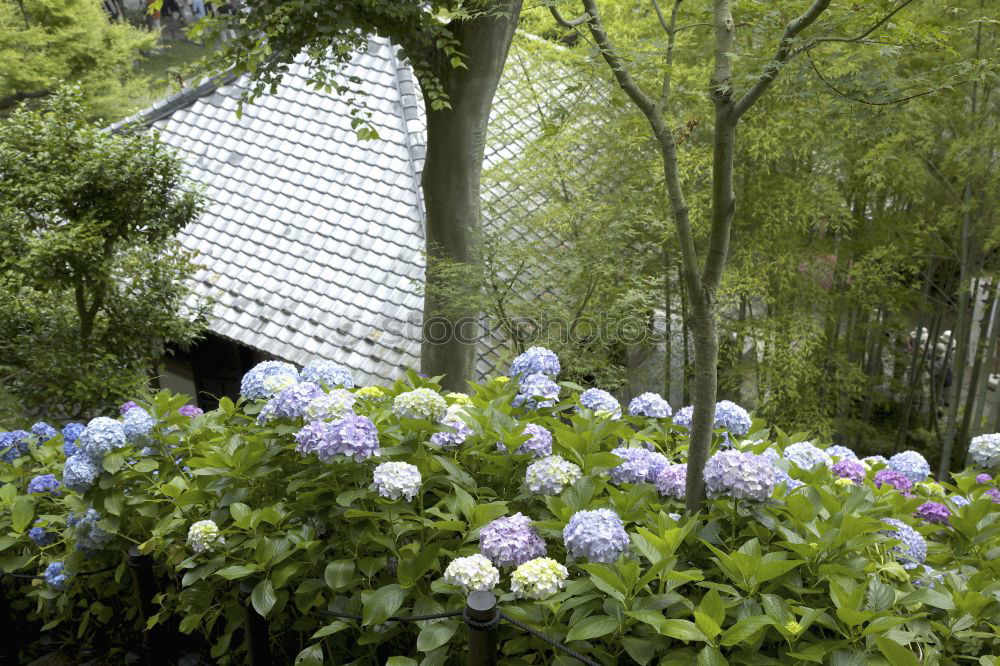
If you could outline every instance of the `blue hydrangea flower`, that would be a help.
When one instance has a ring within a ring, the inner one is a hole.
[[[487,557],[498,567],[509,566],[517,566],[537,557],[546,555],[546,545],[539,533],[530,523],[531,519],[518,512],[512,516],[499,518],[485,525],[480,532],[480,552]]]
[[[622,413],[621,405],[615,397],[606,391],[598,388],[590,388],[583,392],[579,397],[579,401],[582,407],[589,409],[600,415],[605,415],[611,418],[616,419],[620,418]]]
[[[56,542],[59,537],[58,533],[46,530],[44,527],[36,526],[29,529],[28,534],[29,538],[39,547],[46,547]]]
[[[613,563],[623,554],[629,545],[630,539],[619,516],[610,509],[580,510],[572,516],[563,531],[563,537],[568,556],[586,559],[591,562]]]
[[[353,412],[354,405],[357,399],[354,394],[345,389],[333,389],[329,393],[323,394],[315,398],[305,407],[304,414],[305,418],[311,421],[339,419]]]
[[[560,387],[546,375],[538,373],[525,376],[519,383],[519,392],[513,400],[513,406],[534,409],[552,407],[559,398]]]
[[[689,405],[681,408],[673,415],[673,424],[690,428],[693,416],[693,405]]]
[[[15,430],[13,431],[0,433],[0,460],[9,463],[22,456],[27,454],[29,450],[29,443],[31,436],[27,431],[21,430]]]
[[[974,463],[982,467],[989,469],[1000,467],[1000,433],[993,433],[980,435],[972,438],[969,448],[969,452]]]
[[[113,539],[113,535],[100,528],[97,524],[100,519],[98,512],[90,507],[82,517],[78,517],[71,513],[67,519],[67,526],[72,529],[76,542],[76,549],[86,554],[91,555],[103,549]]]
[[[660,471],[655,480],[655,484],[660,494],[666,497],[672,497],[676,499],[684,499],[686,495],[686,488],[687,466],[685,463],[667,465]]]
[[[302,380],[330,388],[341,387],[349,389],[355,386],[350,370],[346,367],[332,361],[319,359],[310,362],[304,366],[300,374]]]
[[[516,454],[527,454],[537,458],[548,456],[552,454],[552,446],[553,438],[551,432],[539,425],[529,423],[524,425],[523,434],[529,435],[529,439],[518,447],[515,451]],[[497,443],[497,449],[503,451],[507,450],[503,443]]]
[[[949,497],[953,503],[957,507],[962,507],[967,506],[970,502],[970,500],[964,496],[958,495],[953,495]]]
[[[850,459],[857,460],[858,456],[850,448],[839,445],[831,445],[826,448],[825,451],[829,456],[844,459]]]
[[[61,485],[60,481],[52,474],[37,475],[29,481],[27,488],[27,493],[57,493],[58,489]]]
[[[749,413],[742,407],[731,401],[724,400],[717,403],[715,409],[714,427],[717,429],[722,428],[739,437],[749,432],[752,423]]]
[[[77,453],[78,449],[76,443],[82,433],[85,429],[84,425],[80,423],[70,423],[63,427],[62,434],[64,439],[63,450],[67,458]]]
[[[62,477],[64,485],[71,490],[82,493],[89,489],[102,471],[96,462],[83,452],[78,452],[68,457],[64,464]]]
[[[52,562],[47,567],[43,575],[45,582],[52,588],[59,591],[63,590],[68,580],[68,576],[65,572],[65,567],[63,562]]]
[[[393,403],[393,413],[400,418],[431,420],[436,422],[445,418],[448,408],[447,401],[438,393],[428,388],[418,388],[411,391],[402,393],[396,396]]]
[[[35,444],[40,445],[51,440],[59,434],[55,428],[44,422],[37,422],[31,427],[30,432],[34,436]]]
[[[258,424],[262,425],[277,419],[287,419],[292,420],[301,418],[305,415],[306,409],[314,400],[325,395],[321,387],[311,382],[299,382],[284,389],[275,396],[269,399],[258,415],[257,420]]]
[[[79,439],[79,447],[81,451],[96,461],[100,461],[104,456],[114,450],[124,447],[127,442],[125,431],[121,423],[107,417],[97,417],[89,422]]]
[[[628,413],[633,416],[643,416],[647,418],[670,418],[672,414],[672,410],[669,404],[660,394],[652,392],[647,392],[633,398],[629,404]]]
[[[643,448],[617,447],[611,453],[623,459],[622,463],[607,472],[613,484],[653,482],[662,470],[670,464],[668,460],[663,454]]]
[[[408,501],[412,500],[418,493],[422,482],[422,478],[418,468],[414,465],[403,462],[385,462],[377,466],[373,473],[373,481],[371,489],[376,490],[381,497],[394,501],[403,498]]]
[[[447,449],[456,448],[465,442],[466,438],[475,433],[465,422],[460,419],[447,419],[441,424],[453,428],[456,432],[442,431],[433,434],[430,438],[430,443],[436,446]]]
[[[736,450],[726,450],[714,454],[707,462],[704,469],[704,477],[708,493],[712,495],[727,495],[734,498],[762,501],[770,497],[776,482],[775,467],[769,460],[751,453],[746,453]]]
[[[882,521],[896,529],[884,532],[892,538],[897,539],[902,543],[893,547],[898,562],[903,565],[904,569],[914,569],[925,561],[927,553],[927,544],[923,537],[913,528],[899,520],[885,517]]]
[[[582,475],[580,467],[557,455],[552,455],[540,459],[530,464],[526,469],[525,482],[527,488],[532,492],[547,495],[558,495],[567,487],[576,482]]]
[[[299,381],[299,374],[295,367],[289,363],[278,361],[265,361],[258,364],[245,374],[241,381],[240,394],[248,400],[254,401],[270,398],[281,390]],[[267,386],[264,385],[267,379]]]
[[[776,465],[774,466],[775,474],[775,487],[783,483],[787,493],[805,485],[804,483],[790,476],[787,471]]]
[[[904,475],[914,483],[922,482],[929,477],[931,472],[929,464],[921,454],[915,451],[909,450],[893,455],[888,462],[887,467]]]
[[[146,442],[156,423],[156,419],[151,414],[141,407],[136,406],[124,414],[122,426],[127,440],[130,444],[141,444]]]
[[[829,454],[810,443],[809,441],[794,443],[786,447],[784,451],[784,458],[798,467],[802,469],[812,469],[819,465],[824,465],[828,466],[832,465],[833,461]]]
[[[553,377],[559,374],[561,367],[559,359],[555,353],[543,347],[534,346],[516,357],[512,363],[508,374],[511,378],[523,375],[541,374]]]

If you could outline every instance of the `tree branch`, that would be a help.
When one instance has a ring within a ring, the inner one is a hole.
[[[31,92],[16,92],[2,98],[0,98],[0,110],[5,110],[14,106],[22,101],[44,97],[52,94],[51,89]]]
[[[549,4],[548,7],[550,13],[556,22],[561,26],[569,29],[573,29],[587,22],[590,17],[586,13],[573,19],[567,20],[563,17],[553,4]]]
[[[655,9],[660,22],[668,36],[667,54],[666,55],[667,60],[662,82],[660,99],[658,105],[659,111],[665,110],[668,103],[671,89],[672,70],[677,29],[676,24],[682,0],[675,0],[671,14],[669,24],[665,23],[664,17],[657,0],[652,0]]]
[[[866,31],[855,37],[848,38],[838,37],[834,37],[818,38],[811,40],[811,43],[828,42],[841,42],[850,43],[863,41],[872,33],[887,22],[895,15],[916,0],[904,0],[901,4],[887,14],[881,19],[869,27]]]
[[[799,34],[816,20],[828,7],[831,0],[814,0],[811,6],[801,15],[787,25],[775,54],[753,86],[748,90],[735,106],[734,115],[737,119],[753,106],[776,79],[782,67],[789,59],[792,54],[791,47],[792,42]]]
[[[612,70],[614,76],[620,87],[649,119],[657,116],[656,102],[641,89],[628,72],[622,59],[610,41],[598,13],[595,0],[582,0],[585,12],[584,16],[588,17],[586,23],[599,49],[602,56]]]

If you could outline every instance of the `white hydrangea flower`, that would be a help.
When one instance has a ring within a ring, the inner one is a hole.
[[[1000,433],[993,433],[980,435],[972,438],[969,448],[969,452],[974,462],[984,468],[989,469],[1000,467]]]
[[[297,378],[290,374],[283,374],[274,374],[264,377],[261,384],[266,394],[273,396],[294,385],[298,382]]]
[[[416,466],[405,462],[385,462],[377,466],[374,471],[372,489],[377,490],[380,496],[392,500],[396,500],[402,497],[408,501],[413,499],[419,491],[422,480],[421,474]]]
[[[568,461],[557,455],[551,455],[530,464],[526,471],[525,482],[528,489],[532,492],[547,495],[558,495],[567,487],[576,482],[582,475],[581,468],[577,465]]]
[[[490,591],[499,584],[499,571],[488,558],[480,554],[475,554],[470,556],[457,558],[452,561],[445,570],[444,577],[446,583],[461,586],[470,592],[475,591]]]
[[[393,411],[399,418],[426,419],[438,422],[445,417],[448,407],[446,400],[439,393],[427,388],[419,388],[411,391],[399,394],[395,399],[393,405]]]
[[[307,421],[333,420],[342,418],[353,411],[353,407],[357,399],[353,393],[344,389],[334,389],[329,392],[314,399],[305,407],[305,416]]]
[[[511,575],[511,590],[515,597],[542,600],[554,595],[563,587],[568,576],[567,568],[553,559],[545,557],[540,557],[528,561],[516,568]]]
[[[218,526],[213,520],[203,520],[194,523],[190,526],[187,539],[193,550],[197,553],[205,552],[211,549],[217,544],[224,544],[224,538],[220,535]]]

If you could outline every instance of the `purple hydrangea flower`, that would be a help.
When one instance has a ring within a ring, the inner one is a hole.
[[[929,501],[920,505],[915,512],[915,516],[929,523],[936,524],[942,524],[947,523],[951,515],[951,510],[943,504],[937,502]]]
[[[330,388],[341,387],[349,389],[355,386],[350,370],[344,366],[328,360],[313,360],[305,365],[300,374],[301,380]]]
[[[325,449],[329,446],[328,442],[330,435],[331,424],[320,421],[315,421],[307,424],[297,432],[294,436],[297,443],[296,450],[303,454],[304,456],[312,453],[318,453],[321,449]],[[329,453],[328,459],[333,457],[334,453]]]
[[[135,402],[130,400],[122,404],[119,409],[121,415],[125,415],[131,410],[140,406]]]
[[[378,430],[374,423],[366,417],[350,414],[343,418],[329,423],[317,421],[309,423],[296,433],[295,438],[297,442],[296,450],[304,454],[316,453],[321,461],[329,462],[337,455],[343,455],[351,458],[358,462],[379,454]]]
[[[68,580],[68,576],[65,572],[65,565],[61,562],[52,562],[47,567],[43,574],[44,581],[52,588],[59,591],[63,590]]]
[[[876,487],[880,488],[884,485],[888,485],[900,492],[907,494],[913,487],[913,482],[903,474],[895,470],[886,468],[880,470],[875,474],[874,481]]]
[[[79,438],[79,449],[95,461],[100,461],[107,454],[116,449],[124,447],[127,442],[126,433],[121,423],[106,417],[97,417],[90,421]]]
[[[179,414],[193,418],[204,413],[204,411],[199,407],[192,404],[188,404],[181,407],[177,410]]]
[[[978,465],[988,469],[1000,467],[1000,433],[993,433],[976,436],[970,441],[969,452],[973,462]]]
[[[923,481],[931,475],[930,466],[924,457],[919,453],[915,451],[905,451],[894,455],[888,461],[888,468],[899,472],[907,477],[911,482],[916,483]]]
[[[257,418],[258,424],[264,424],[277,419],[295,419],[302,418],[308,405],[314,399],[324,395],[322,388],[312,382],[300,382],[284,389],[266,403]]]
[[[524,425],[523,434],[529,435],[529,439],[518,447],[515,451],[515,454],[527,454],[537,458],[548,456],[552,454],[552,446],[553,438],[551,432],[539,425],[529,423]],[[498,442],[497,447],[498,450],[507,450],[502,442]]]
[[[499,518],[485,525],[480,532],[480,552],[487,557],[498,567],[509,566],[517,566],[523,563],[546,554],[546,544],[535,528],[531,526],[529,518],[518,512],[512,516]]]
[[[61,485],[60,481],[52,474],[37,475],[29,481],[27,488],[27,493],[57,493],[58,489]]]
[[[10,463],[21,456],[26,455],[29,450],[29,440],[31,436],[27,431],[21,430],[15,430],[13,431],[0,433],[0,460]]]
[[[447,449],[456,448],[463,444],[468,436],[475,433],[462,419],[445,420],[442,425],[453,428],[456,432],[442,431],[433,434],[430,438],[430,443],[436,446]]]
[[[714,454],[708,461],[704,469],[704,475],[707,491],[713,495],[727,495],[734,498],[761,501],[770,497],[776,482],[775,468],[771,462],[760,456],[735,450],[726,450]]]
[[[617,419],[621,417],[622,410],[620,404],[616,398],[608,392],[598,388],[590,388],[583,392],[579,397],[579,401],[582,406],[595,412],[600,412],[608,414],[612,418]]]
[[[629,414],[633,416],[643,416],[647,418],[670,418],[672,414],[672,410],[669,404],[659,393],[647,392],[635,397],[630,401],[628,409]]]
[[[268,399],[281,390],[299,381],[299,374],[295,367],[289,363],[278,361],[265,361],[258,364],[245,374],[241,381],[240,393],[245,398],[252,401]]]
[[[748,433],[752,424],[749,413],[742,407],[731,401],[724,400],[717,403],[715,408],[714,427],[717,429],[722,427],[738,437]]]
[[[983,473],[976,475],[975,479],[976,483],[981,484],[989,484],[993,482],[993,478],[990,474]]]
[[[64,485],[71,490],[78,492],[85,492],[90,487],[100,474],[100,469],[90,457],[81,451],[68,457],[65,462],[62,476]]]
[[[834,476],[851,480],[854,484],[859,485],[863,482],[866,476],[866,471],[864,466],[861,462],[854,458],[843,458],[832,465],[831,470]]]
[[[44,422],[37,422],[30,428],[30,433],[35,436],[35,444],[38,445],[44,444],[58,435],[58,431],[50,425]]]
[[[553,377],[559,374],[561,367],[559,359],[555,353],[543,347],[536,346],[530,348],[515,358],[512,362],[508,376],[513,377],[525,375],[541,374]]]
[[[824,450],[829,456],[844,459],[858,459],[858,456],[850,448],[839,445],[831,445]]]
[[[137,406],[129,410],[124,414],[122,426],[127,440],[130,444],[138,444],[143,443],[147,440],[149,435],[156,424],[156,419],[144,409]]]
[[[900,540],[901,544],[892,547],[896,555],[896,559],[903,565],[904,569],[914,569],[923,563],[926,558],[927,550],[927,544],[923,537],[910,526],[896,519],[887,518],[882,521],[896,528],[885,533],[892,538]]]
[[[678,499],[684,499],[686,495],[686,486],[687,466],[684,462],[677,464],[670,464],[663,468],[656,477],[655,484],[660,494]]]
[[[519,386],[519,392],[513,399],[513,406],[534,409],[552,407],[558,399],[560,390],[559,386],[546,375],[538,373],[528,375],[521,380]]]
[[[800,442],[791,444],[784,449],[784,458],[788,460],[801,469],[812,469],[819,465],[825,465],[830,466],[833,462],[832,458],[826,452],[809,442]]]
[[[610,452],[623,459],[622,463],[608,471],[611,480],[614,484],[653,482],[664,468],[669,465],[669,461],[662,453],[650,451],[645,448],[617,447]]]
[[[563,531],[563,538],[568,555],[577,558],[584,558],[591,562],[613,563],[624,553],[630,542],[629,537],[619,516],[611,509],[579,510],[570,519]]]
[[[39,547],[46,547],[56,542],[59,537],[58,533],[46,530],[44,527],[36,526],[29,529],[28,534],[29,538]]]
[[[1000,503],[1000,489],[994,487],[989,489],[984,493],[983,497],[990,497],[993,503]]]

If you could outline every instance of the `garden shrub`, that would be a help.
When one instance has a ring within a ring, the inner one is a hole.
[[[165,390],[123,408],[124,414],[79,426],[2,436],[0,565],[4,571],[44,575],[44,580],[5,579],[5,589],[54,644],[122,637],[139,629],[122,552],[133,545],[161,566],[157,613],[150,621],[200,638],[216,663],[245,663],[241,585],[271,628],[271,647],[280,663],[369,664],[373,655],[406,657],[393,663],[446,664],[463,660],[466,632],[459,617],[403,624],[388,617],[462,609],[468,590],[493,589],[505,614],[605,664],[986,664],[1000,649],[1000,496],[992,470],[980,466],[935,482],[919,453],[860,459],[845,447],[830,447],[753,422],[738,405],[719,403],[714,455],[704,470],[710,497],[703,512],[687,515],[683,505],[687,429],[657,395],[643,395],[624,410],[611,395],[556,381],[558,360],[537,350],[514,362],[515,373],[470,386],[470,394],[443,393],[436,379],[409,373],[390,387],[356,387],[344,368],[321,361],[301,371],[280,361],[260,364],[243,379],[243,398],[205,414]],[[503,664],[575,663],[539,639],[502,623],[499,647]],[[977,442],[976,462],[997,465],[995,438]],[[361,621],[325,617],[321,608],[359,616]]]

